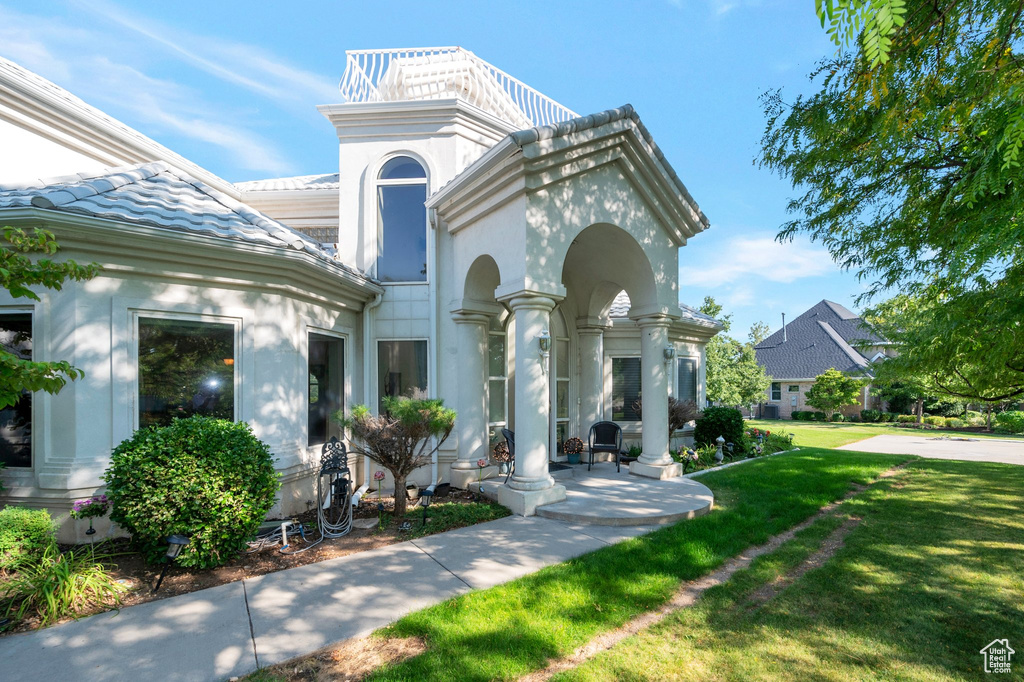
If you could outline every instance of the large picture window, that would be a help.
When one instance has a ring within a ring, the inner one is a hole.
[[[641,359],[637,357],[621,357],[612,359],[612,420],[617,422],[624,421],[640,421],[640,417],[634,408],[634,403],[641,398]]]
[[[140,318],[138,323],[139,428],[167,424],[175,417],[184,418],[195,414],[234,420],[235,388],[235,326],[231,324],[176,319]]]
[[[697,362],[695,358],[685,358],[678,358],[677,379],[677,400],[684,401],[697,401]]]
[[[324,443],[333,436],[340,436],[340,427],[332,417],[336,411],[343,410],[344,384],[344,343],[342,339],[310,332],[308,342],[308,445],[319,445]]]
[[[32,463],[32,393],[23,390],[15,404],[0,410],[0,462],[9,467],[30,467]],[[0,347],[20,359],[32,361],[32,313],[16,313],[14,314],[0,314]]]
[[[377,201],[379,225],[376,276],[382,282],[422,282],[427,280],[427,261],[426,248],[427,226],[425,203],[426,197],[426,175],[421,165],[410,157],[396,157],[385,163],[378,176]]]
[[[380,400],[379,409],[383,413],[383,398],[387,396],[400,396],[422,398],[427,396],[427,342],[423,340],[378,341],[378,383]]]

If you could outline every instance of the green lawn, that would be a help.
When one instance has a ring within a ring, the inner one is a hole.
[[[985,678],[980,650],[992,640],[1007,638],[1020,653],[1024,635],[1024,467],[997,464],[918,460],[894,478],[886,479],[839,509],[862,519],[832,559],[808,573],[765,603],[752,603],[751,593],[801,563],[840,521],[825,517],[771,555],[766,555],[724,585],[708,591],[695,607],[673,614],[661,624],[625,641],[580,667],[555,678],[561,680],[767,680],[782,682],[806,680],[976,680]],[[1017,653],[1009,679],[1024,679],[1024,657]]]
[[[835,423],[795,421],[791,420],[745,420],[749,426],[772,431],[787,432],[795,435],[795,444],[799,447],[814,447],[833,448],[880,435],[916,435],[925,434],[931,437],[947,435],[976,438],[1000,438],[1007,439],[1020,437],[997,434],[943,430],[931,430],[923,431],[896,427],[891,424],[881,423],[851,423],[843,422]]]
[[[700,480],[716,492],[716,509],[712,514],[656,531],[643,537],[614,545],[501,586],[461,596],[403,618],[379,634],[423,637],[428,645],[427,653],[380,670],[370,680],[477,680],[514,679],[574,650],[597,634],[613,629],[633,617],[663,604],[682,582],[705,574],[749,546],[757,544],[811,516],[824,505],[843,496],[854,483],[867,484],[885,470],[912,457],[839,452],[807,448],[796,453],[760,460],[709,474]]]

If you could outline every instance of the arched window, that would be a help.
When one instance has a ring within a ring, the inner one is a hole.
[[[425,203],[426,197],[426,175],[422,166],[411,157],[399,156],[386,161],[379,174],[377,185],[378,229],[378,242],[376,275],[379,280],[386,283],[403,282],[422,282],[427,280],[426,247],[427,225]]]

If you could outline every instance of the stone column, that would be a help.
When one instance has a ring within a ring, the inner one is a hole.
[[[641,391],[643,407],[642,420],[642,454],[630,467],[630,473],[646,477],[662,479],[681,475],[681,465],[673,461],[669,452],[668,411],[668,380],[663,349],[668,345],[668,328],[671,320],[664,316],[653,316],[638,319],[637,323],[641,331],[641,366],[642,386]]]
[[[515,361],[516,375],[514,400],[516,405],[515,444],[515,471],[508,485],[499,488],[499,502],[518,514],[526,516],[533,515],[538,506],[565,500],[565,486],[556,485],[548,471],[549,451],[549,420],[550,416],[549,387],[550,357],[542,358],[538,338],[544,330],[550,331],[550,312],[556,303],[552,298],[520,291],[506,300],[515,317]]]
[[[586,442],[590,428],[594,423],[603,419],[603,335],[605,326],[586,326],[578,325],[577,329],[580,364],[579,370],[580,422],[580,438]]]
[[[457,327],[458,365],[458,399],[455,431],[458,441],[458,458],[451,466],[451,485],[464,489],[481,477],[476,461],[488,456],[486,396],[487,374],[487,326],[490,318],[484,314],[460,310],[452,314]],[[484,470],[485,477],[496,473],[496,467],[489,467]]]

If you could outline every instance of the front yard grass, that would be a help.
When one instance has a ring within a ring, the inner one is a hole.
[[[780,433],[785,432],[794,434],[796,447],[810,447],[833,448],[881,435],[894,435],[936,437],[949,436],[958,437],[1012,439],[1021,437],[1000,434],[956,431],[943,429],[921,430],[896,427],[888,423],[810,422],[787,420],[756,420],[744,420],[747,426]]]
[[[700,480],[715,491],[715,512],[606,548],[492,589],[469,593],[408,616],[377,633],[384,636],[424,638],[428,648],[424,654],[378,670],[369,680],[478,680],[513,679],[544,666],[550,659],[566,655],[598,634],[615,628],[627,621],[666,602],[683,581],[701,577],[741,551],[807,519],[825,505],[844,496],[854,484],[868,485],[882,472],[913,457],[809,449],[760,460],[708,474]]]
[[[624,641],[580,667],[554,678],[560,680],[766,680],[782,682],[802,680],[971,680],[984,678],[980,650],[995,638],[1006,639],[1019,651],[1024,641],[1024,475],[1024,467],[1004,464],[919,460],[838,508],[842,513],[862,518],[835,555],[763,604],[750,598],[761,586],[774,583],[805,560],[838,521],[826,516],[775,552],[761,557],[730,581],[705,593],[693,608],[677,612],[658,625]],[[1021,679],[1024,661],[1014,657],[1010,679]]]

